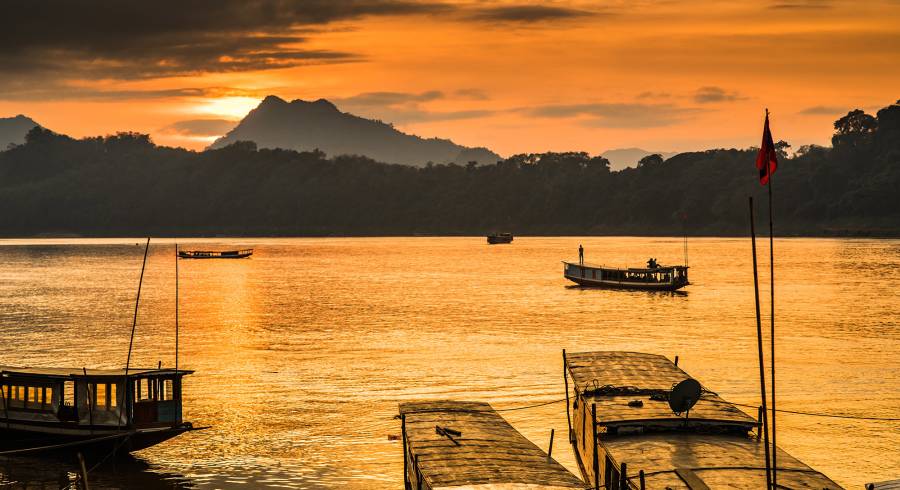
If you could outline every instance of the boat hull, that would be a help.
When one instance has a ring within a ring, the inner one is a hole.
[[[61,433],[41,432],[0,426],[0,456],[9,455],[73,455],[79,452],[87,458],[107,456],[114,451],[122,455],[150,447],[195,429],[189,424],[183,424],[178,426],[146,429],[96,431],[92,435],[88,430],[81,433]]]
[[[566,274],[565,278],[583,287],[601,288],[608,289],[623,289],[653,291],[675,291],[688,285],[690,283],[644,283],[624,281],[601,280],[583,277],[573,276]]]
[[[510,244],[513,240],[513,236],[505,236],[501,235],[499,236],[487,236],[487,243],[492,245],[495,244]]]
[[[252,251],[248,252],[244,252],[232,254],[223,255],[205,254],[207,253],[199,254],[188,252],[179,252],[179,257],[185,259],[241,259],[249,257],[252,255]]]

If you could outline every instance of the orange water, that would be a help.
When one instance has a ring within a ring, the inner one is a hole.
[[[576,258],[578,244],[584,244],[586,261],[618,266],[640,266],[652,255],[665,265],[683,261],[679,238],[516,238],[512,245],[489,246],[478,238],[438,238],[184,240],[184,248],[256,248],[253,258],[242,260],[184,260],[180,262],[181,367],[197,370],[186,382],[185,419],[212,429],[185,435],[137,454],[137,460],[92,473],[94,488],[196,486],[200,487],[401,488],[402,482],[401,447],[387,436],[400,433],[395,411],[399,401],[427,398],[484,400],[501,409],[553,400],[564,396],[561,351],[616,349],[680,355],[680,366],[731,402],[759,404],[750,243],[747,239],[692,239],[690,245],[691,285],[681,294],[588,290],[567,287],[559,260]],[[776,241],[778,408],[900,418],[900,240],[785,239]],[[143,248],[136,240],[0,240],[0,365],[117,367],[124,365]],[[787,414],[778,416],[778,445],[849,488],[900,476],[900,423],[816,418]],[[150,250],[135,342],[135,365],[174,364],[174,262],[172,240],[159,240]],[[567,427],[563,404],[503,413],[519,431],[544,448],[553,427],[557,434],[553,456],[577,472],[564,436]],[[57,482],[73,468],[39,460],[0,459],[0,481]],[[768,242],[760,241],[760,261],[767,263]],[[763,312],[768,313],[768,289],[763,289]]]

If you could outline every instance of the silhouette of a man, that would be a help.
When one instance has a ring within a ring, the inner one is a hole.
[[[584,264],[584,250],[582,245],[580,243],[578,251],[579,255],[579,264],[582,265]]]

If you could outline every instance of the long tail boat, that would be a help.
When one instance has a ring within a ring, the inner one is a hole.
[[[528,490],[587,490],[588,486],[515,429],[487,403],[442,400],[401,403],[399,407],[401,420],[404,455],[404,489],[409,490],[465,489]]]
[[[107,454],[114,450],[122,454],[146,448],[195,429],[192,424],[182,420],[182,378],[194,371],[159,368],[151,369],[120,369],[38,368],[0,366],[0,414],[0,455],[78,451],[88,454]]]
[[[665,266],[659,265],[652,268],[613,268],[574,262],[563,261],[565,278],[581,286],[617,289],[628,289],[666,291],[674,291],[689,285],[688,276],[688,265]]]
[[[592,488],[688,490],[762,488],[767,487],[765,443],[759,440],[760,426],[758,421],[697,383],[698,395],[693,406],[684,413],[674,413],[669,399],[675,385],[689,379],[689,375],[664,356],[644,353],[610,352],[564,353],[566,381],[572,380],[571,403],[567,403],[570,438],[581,472]],[[843,487],[777,447],[778,488],[838,490]]]
[[[178,250],[178,257],[185,259],[237,259],[250,257],[253,253],[253,249],[240,249],[242,250],[222,251],[203,251],[197,250],[193,251],[187,250]]]
[[[513,235],[510,233],[496,233],[487,235],[487,244],[507,244],[513,242]]]

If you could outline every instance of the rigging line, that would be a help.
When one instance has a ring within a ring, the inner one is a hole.
[[[566,401],[566,398],[561,398],[563,399],[554,400],[538,404],[525,406],[508,408],[504,409],[495,409],[492,411],[499,412],[514,411],[518,410],[522,410],[541,407],[549,405]]]
[[[900,421],[900,417],[881,417],[859,416],[844,414],[833,414],[813,412],[781,409],[778,409],[777,412],[782,413],[831,418],[859,420],[882,421]],[[734,405],[749,408],[759,408],[752,405],[726,402]]]

